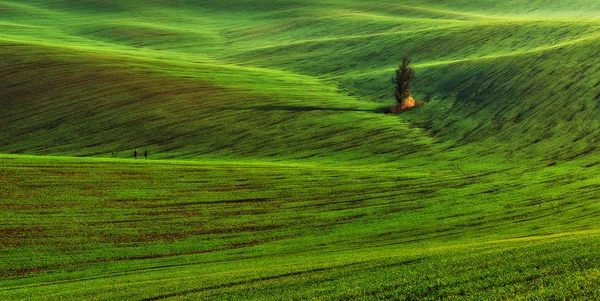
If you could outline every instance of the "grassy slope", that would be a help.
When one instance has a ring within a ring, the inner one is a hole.
[[[336,15],[323,17],[307,26],[309,31],[312,27],[343,28],[347,35],[341,38],[339,32],[335,37],[281,42],[288,35],[280,30],[270,47],[260,47],[233,56],[241,62],[247,61],[263,66],[289,67],[294,71],[335,78],[343,88],[356,94],[378,99],[389,99],[390,89],[386,82],[403,53],[411,54],[416,64],[418,77],[414,89],[417,97],[432,102],[427,107],[412,113],[407,119],[423,125],[442,137],[459,144],[478,142],[475,146],[486,152],[490,144],[501,147],[502,154],[523,156],[530,160],[565,160],[592,152],[590,145],[598,140],[597,111],[599,70],[593,67],[598,61],[598,19],[575,18],[579,13],[567,14],[568,10],[554,18],[549,14],[532,14],[525,17],[472,14],[450,14],[445,10],[420,11],[434,20],[419,16],[413,19],[413,11],[401,5],[395,10],[375,5],[356,5],[356,10],[336,11]],[[298,17],[296,27],[301,27],[304,20]]]
[[[564,166],[557,170],[528,171],[516,169],[501,172],[467,176],[447,170],[433,173],[380,166],[319,166],[306,163],[286,164],[202,162],[135,162],[119,159],[81,159],[2,156],[3,225],[2,232],[3,257],[1,295],[4,299],[85,298],[108,299],[182,298],[285,299],[292,297],[310,298],[385,297],[432,298],[486,296],[491,298],[529,296],[595,297],[600,254],[595,247],[599,233],[595,220],[600,214],[595,195],[600,184],[593,176],[597,171],[578,172],[578,178],[562,179],[559,175],[570,174],[579,168]],[[560,197],[569,192],[568,200]]]
[[[11,153],[129,157],[133,147],[150,148],[153,158],[192,158],[209,161],[131,163],[123,160],[22,157],[2,156],[0,195],[2,200],[2,299],[89,298],[267,298],[478,297],[595,297],[600,254],[593,248],[597,239],[597,154],[595,150],[598,88],[596,2],[528,2],[525,14],[520,1],[488,3],[484,6],[458,0],[427,3],[375,4],[364,1],[331,2],[291,1],[177,2],[172,5],[90,0],[83,4],[61,1],[0,2],[3,31],[0,35],[0,106],[0,151]],[[390,95],[389,77],[403,53],[412,53],[419,74],[414,93],[429,104],[400,118],[376,114]],[[400,119],[427,127],[426,132]]]
[[[286,150],[267,151],[291,144],[287,141],[262,146],[272,135],[273,126],[249,134],[246,129],[227,130],[214,124],[242,124],[239,110],[227,112],[228,108],[256,105],[245,113],[267,115],[276,126],[283,118],[289,123],[278,128],[296,128],[294,135],[303,135],[311,125],[299,125],[295,115],[324,106],[340,113],[349,110],[377,111],[379,107],[372,103],[357,102],[336,93],[339,89],[362,98],[389,101],[391,85],[387,82],[394,66],[406,52],[413,56],[419,77],[414,88],[417,97],[432,102],[426,108],[404,117],[429,129],[443,140],[477,147],[471,153],[486,153],[490,144],[501,147],[503,155],[546,161],[565,160],[593,152],[591,144],[598,140],[596,104],[598,97],[598,69],[593,67],[597,58],[598,24],[588,14],[596,7],[591,3],[571,5],[561,2],[545,6],[533,4],[528,14],[515,14],[514,4],[500,5],[490,14],[483,14],[480,7],[457,3],[453,7],[440,3],[423,7],[406,4],[367,4],[357,0],[339,4],[303,5],[303,1],[283,4],[266,2],[262,5],[245,2],[235,4],[206,2],[200,6],[183,0],[176,6],[169,6],[96,2],[77,5],[61,2],[32,5],[5,4],[6,43],[24,42],[42,49],[24,51],[18,47],[4,47],[4,65],[11,64],[18,52],[20,62],[39,64],[40,50],[50,67],[21,73],[20,65],[10,68],[1,99],[4,105],[15,102],[15,95],[29,86],[22,81],[35,71],[38,91],[61,82],[71,83],[68,88],[19,97],[43,105],[52,100],[65,105],[77,99],[88,107],[86,115],[71,119],[75,124],[70,131],[50,130],[62,142],[53,146],[36,135],[17,142],[23,128],[45,128],[56,123],[56,118],[42,115],[25,119],[3,138],[5,152],[49,153],[75,155],[108,154],[129,155],[123,150],[138,146],[150,146],[166,157],[197,157],[242,143],[250,145],[248,150],[232,150],[217,155],[274,157]],[[110,120],[93,109],[101,101],[133,104],[119,116],[128,120]],[[82,121],[89,118],[107,126],[112,132],[86,133],[84,141],[70,141]],[[76,75],[78,68],[87,68],[89,73],[107,73],[107,77],[75,84],[84,79],[67,79],[62,76]],[[108,88],[112,94],[81,93],[90,86]],[[218,136],[232,137],[219,145],[203,139],[197,133],[205,137]],[[413,142],[421,133],[393,128],[409,138]],[[318,139],[338,131],[310,129]],[[388,133],[369,144],[385,145],[393,135]],[[212,120],[193,120],[190,115],[216,115]],[[185,116],[166,107],[187,107]],[[322,140],[300,136],[292,140],[309,142]],[[148,133],[133,136],[135,125]],[[170,125],[163,124],[168,115],[178,122]],[[318,77],[326,81],[295,75],[299,73]],[[365,136],[378,136],[377,126]],[[192,102],[211,105],[191,108]],[[74,60],[74,65],[51,66]],[[337,124],[339,119],[316,123]],[[183,122],[187,130],[173,128]],[[232,63],[251,69],[236,69]],[[320,152],[295,157],[318,156]],[[126,63],[136,68],[119,68]],[[20,118],[21,113],[5,112]],[[351,136],[339,140],[354,141]],[[292,149],[291,154],[304,153]]]
[[[18,153],[80,155],[104,155],[129,156],[134,147],[149,147],[159,158],[212,157],[252,157],[281,159],[296,158],[329,157],[360,159],[379,154],[390,160],[406,154],[428,149],[431,139],[423,136],[422,130],[409,128],[407,124],[373,115],[381,109],[381,105],[363,102],[339,94],[337,89],[314,78],[263,68],[239,67],[200,55],[168,53],[161,59],[163,52],[137,49],[110,44],[94,47],[88,45],[88,35],[72,43],[49,41],[45,44],[29,40],[18,43],[9,35],[3,45],[3,88],[0,97],[3,106],[9,109],[2,112],[2,122],[9,129],[0,135],[4,152]],[[393,140],[406,144],[403,150],[384,142]],[[92,22],[96,33],[105,31],[103,23]]]

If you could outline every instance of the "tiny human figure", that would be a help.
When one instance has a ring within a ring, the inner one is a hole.
[[[144,156],[147,161],[149,155],[148,150],[145,150],[144,152]]]
[[[134,154],[134,159],[137,159],[138,158],[138,154],[139,154],[137,149],[135,149]]]

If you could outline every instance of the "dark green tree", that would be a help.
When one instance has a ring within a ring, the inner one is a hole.
[[[415,72],[411,65],[411,61],[408,56],[404,56],[401,64],[399,65],[397,70],[395,71],[396,75],[392,79],[392,83],[395,83],[396,89],[395,96],[397,103],[401,103],[403,100],[407,99],[410,95],[410,89],[412,82],[415,78]]]

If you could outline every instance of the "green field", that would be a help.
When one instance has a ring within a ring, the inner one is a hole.
[[[0,0],[0,300],[331,300],[414,299],[502,300],[525,299],[545,300],[600,299],[600,93],[600,3],[595,0],[420,1],[312,0],[131,1]],[[425,105],[397,116],[382,113],[395,101],[390,79],[405,53],[412,57],[417,75],[412,94]],[[150,150],[150,160],[132,158],[134,149]]]

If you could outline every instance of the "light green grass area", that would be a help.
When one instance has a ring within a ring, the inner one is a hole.
[[[459,299],[600,299],[599,217],[600,127],[600,4],[596,1],[398,1],[212,1],[29,0],[0,2],[0,154],[0,242],[0,300],[122,300]],[[425,105],[400,115],[382,114],[394,102],[391,75],[405,53],[411,55],[417,75],[412,94]],[[150,160],[132,158],[135,149],[150,151]]]

